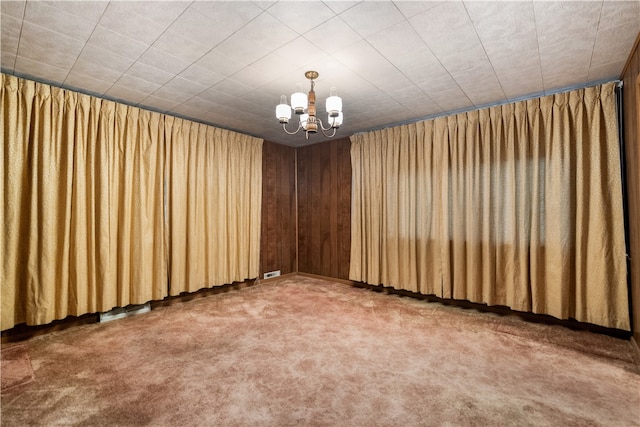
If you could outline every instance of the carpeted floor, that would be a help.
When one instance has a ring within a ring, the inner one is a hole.
[[[2,348],[1,355],[1,382],[0,384],[2,393],[14,387],[26,384],[34,380],[33,370],[29,358],[27,348],[23,345],[14,345]]]
[[[102,324],[85,325],[2,346],[2,426],[42,425],[271,426],[622,426],[640,425],[640,372],[628,341],[560,326],[525,322],[514,316],[502,316],[385,294],[306,277],[296,276],[160,308],[142,315]],[[8,355],[29,362],[34,371],[7,372]],[[7,388],[5,380],[21,377]]]

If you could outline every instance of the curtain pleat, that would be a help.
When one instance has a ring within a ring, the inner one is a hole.
[[[167,117],[165,123],[168,181],[167,185],[169,237],[170,295],[177,295],[183,292],[191,292],[203,288],[257,277],[259,273],[260,228],[262,175],[262,140],[257,138],[172,117]]]
[[[164,246],[164,145],[164,117],[160,114],[117,103],[105,102],[110,112],[108,117],[113,119],[111,134],[104,136],[111,139],[111,154],[109,208],[110,216],[110,244],[109,248],[113,283],[117,298],[117,305],[140,304],[167,296],[166,284],[167,270]]]
[[[462,300],[498,305],[629,330],[620,164],[614,87],[612,83],[604,85],[352,136],[353,187],[351,279]]]

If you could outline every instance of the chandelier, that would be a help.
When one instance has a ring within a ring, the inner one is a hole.
[[[307,71],[304,76],[310,80],[311,88],[306,96],[302,91],[301,85],[298,85],[298,92],[291,94],[291,106],[287,105],[286,95],[281,95],[280,103],[276,108],[276,116],[282,125],[285,132],[290,135],[296,134],[301,129],[305,131],[306,140],[310,133],[316,133],[319,129],[325,137],[331,137],[335,136],[337,128],[343,123],[342,103],[342,99],[336,95],[336,87],[331,87],[330,96],[326,99],[327,123],[326,129],[321,120],[316,117],[316,99],[314,90],[315,82],[319,74],[315,71]],[[289,131],[286,126],[290,118],[292,109],[300,117],[298,127],[293,131]]]

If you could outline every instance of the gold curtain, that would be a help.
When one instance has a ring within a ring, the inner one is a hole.
[[[109,247],[110,271],[113,277],[111,289],[116,292],[118,306],[143,303],[167,297],[167,265],[165,249],[164,202],[164,115],[117,103],[104,101],[102,111],[106,126],[104,143],[109,139],[110,155],[109,182],[110,188],[109,199],[110,211]]]
[[[172,117],[167,117],[165,123],[168,180],[167,184],[169,241],[170,294],[174,295],[216,285],[258,277],[259,265],[262,177],[262,140],[257,138]]]
[[[436,170],[436,164],[442,163],[443,150],[438,147],[437,138],[443,131],[443,127],[438,128],[432,120],[409,126],[401,126],[353,136],[351,149],[353,185],[352,190],[352,225],[350,279],[375,284],[382,284],[425,294],[441,295],[441,284],[442,268],[439,257],[435,256],[443,247],[442,243],[446,236],[441,217],[437,215],[438,210],[434,206],[440,203],[441,181],[432,179],[430,171]]]
[[[620,164],[614,83],[352,136],[353,189],[351,279],[374,284],[383,284],[408,290],[546,314],[626,330],[630,330],[627,292]]]
[[[162,248],[164,239],[162,182],[164,174],[161,115],[46,85],[2,74],[2,121],[3,139],[1,156],[2,232],[1,242],[2,262],[2,331],[25,321],[28,325],[43,324],[72,315],[106,311],[118,306],[141,303],[166,296],[166,264]]]
[[[72,315],[107,311],[113,308],[162,298],[182,292],[257,277],[259,266],[262,172],[262,140],[244,135],[167,116],[2,74],[0,125],[3,139],[0,149],[1,199],[0,218],[3,228],[0,239],[2,316],[2,331],[24,322],[30,325],[43,324]]]

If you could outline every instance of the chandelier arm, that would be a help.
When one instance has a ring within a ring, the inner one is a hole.
[[[330,135],[325,132],[332,128],[326,129],[324,129],[321,125],[320,129],[323,135],[326,137],[330,138],[336,135],[337,127],[336,129],[334,126],[333,131]]]
[[[329,127],[325,128],[324,127],[321,119],[317,118],[316,121],[319,122],[320,126],[323,131],[328,131],[332,129],[333,127],[330,125]],[[335,130],[334,133],[335,135]],[[324,135],[324,132],[323,133]]]
[[[301,124],[299,124],[296,130],[292,132],[287,130],[286,125],[286,123],[282,123],[283,129],[287,134],[292,135],[296,134],[302,127]]]

